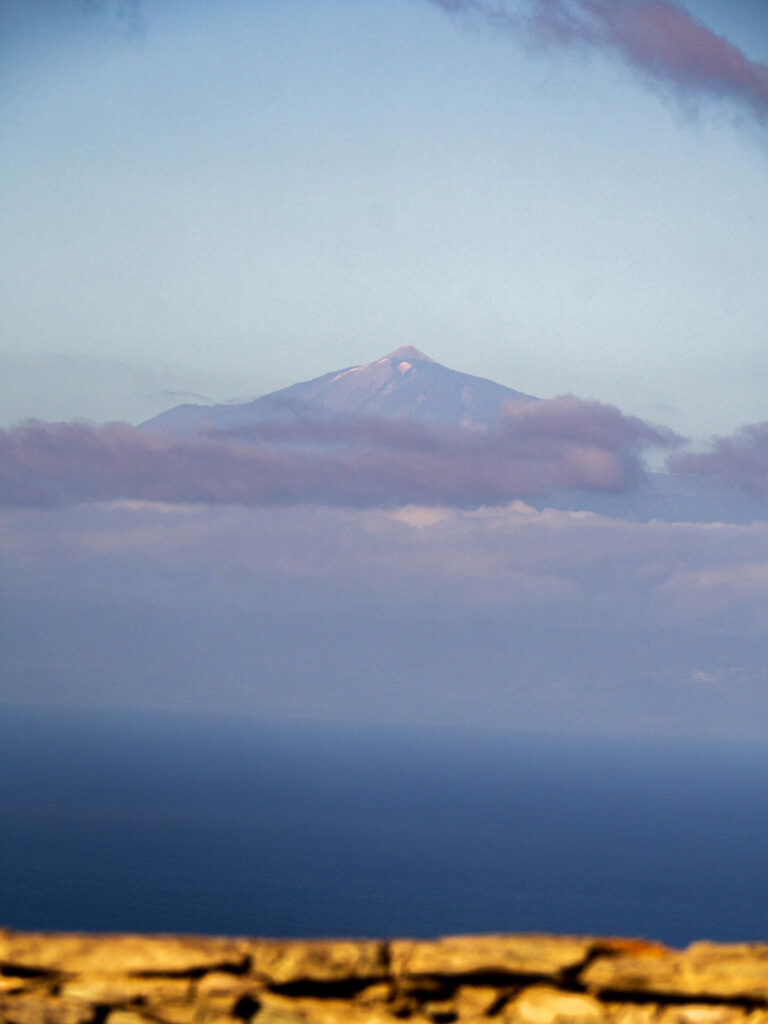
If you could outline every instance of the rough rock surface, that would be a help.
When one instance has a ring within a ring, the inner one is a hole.
[[[171,936],[19,933],[0,929],[0,1022],[11,1024],[222,1024],[245,1020],[260,1024],[447,1024],[496,1020],[500,1024],[768,1024],[768,944],[718,945],[698,942],[682,952],[640,940],[586,938],[540,935],[492,935],[392,941],[235,939]]]

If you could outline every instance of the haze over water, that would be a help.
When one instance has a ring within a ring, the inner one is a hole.
[[[269,722],[255,718],[159,713],[125,714],[7,711],[0,726],[0,814],[2,818],[0,919],[28,929],[132,930],[287,936],[422,935],[485,931],[537,931],[642,935],[682,946],[693,939],[736,940],[764,938],[767,903],[763,872],[768,854],[768,754],[758,744],[580,737],[470,729]]]

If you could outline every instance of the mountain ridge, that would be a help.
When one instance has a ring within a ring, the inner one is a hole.
[[[414,346],[407,344],[372,362],[337,369],[312,379],[298,382],[244,403],[230,403],[205,406],[186,403],[173,407],[141,424],[141,428],[179,434],[192,434],[204,431],[238,428],[269,419],[292,417],[300,411],[318,411],[395,420],[405,419],[444,426],[494,427],[504,403],[538,401],[535,397],[483,378],[453,370],[437,362]]]

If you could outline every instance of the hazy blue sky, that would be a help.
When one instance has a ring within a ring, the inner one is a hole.
[[[27,419],[137,422],[188,398],[243,399],[414,343],[441,363],[547,398],[565,393],[607,403],[705,445],[712,434],[728,435],[693,463],[681,454],[674,465],[753,495],[756,522],[644,522],[461,498],[437,508],[331,499],[315,486],[285,509],[259,497],[258,468],[236,447],[178,449],[124,427],[47,426],[0,431],[0,647],[5,699],[64,704],[225,706],[278,715],[466,721],[541,727],[763,733],[768,722],[768,432],[765,397],[768,384],[768,17],[763,0],[507,0],[262,0],[8,3],[0,8],[2,253],[1,427]],[[558,452],[611,456],[631,469],[649,428],[602,407],[564,402],[542,406],[559,423]],[[223,487],[209,506],[190,480]],[[402,450],[384,461],[414,473]]]
[[[219,4],[164,0],[26,3],[3,4],[2,138],[2,415],[5,425],[27,417],[143,420],[190,392],[219,400],[251,397],[336,367],[369,361],[401,344],[414,343],[440,362],[546,397],[566,392],[610,402],[699,438],[764,416],[768,309],[768,112],[714,87],[645,74],[608,47],[532,43],[526,32],[489,26],[478,3],[454,16],[428,0],[223,0]],[[756,62],[768,61],[768,20],[762,0],[689,0],[685,9]],[[509,2],[507,10],[519,12],[537,4]]]

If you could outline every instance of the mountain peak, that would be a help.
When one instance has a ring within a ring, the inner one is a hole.
[[[395,359],[402,361],[420,360],[425,362],[434,363],[435,361],[414,346],[410,345],[405,345],[396,349],[383,358],[388,359]]]
[[[530,401],[531,397],[491,381],[455,371],[436,362],[412,345],[403,345],[376,361],[329,372],[320,377],[294,384],[248,403],[210,406],[178,406],[147,422],[146,427],[190,435],[197,430],[226,429],[274,419],[286,420],[292,415],[315,412],[393,420],[411,420],[452,427],[481,425],[492,429],[498,422],[502,406],[511,401]]]

